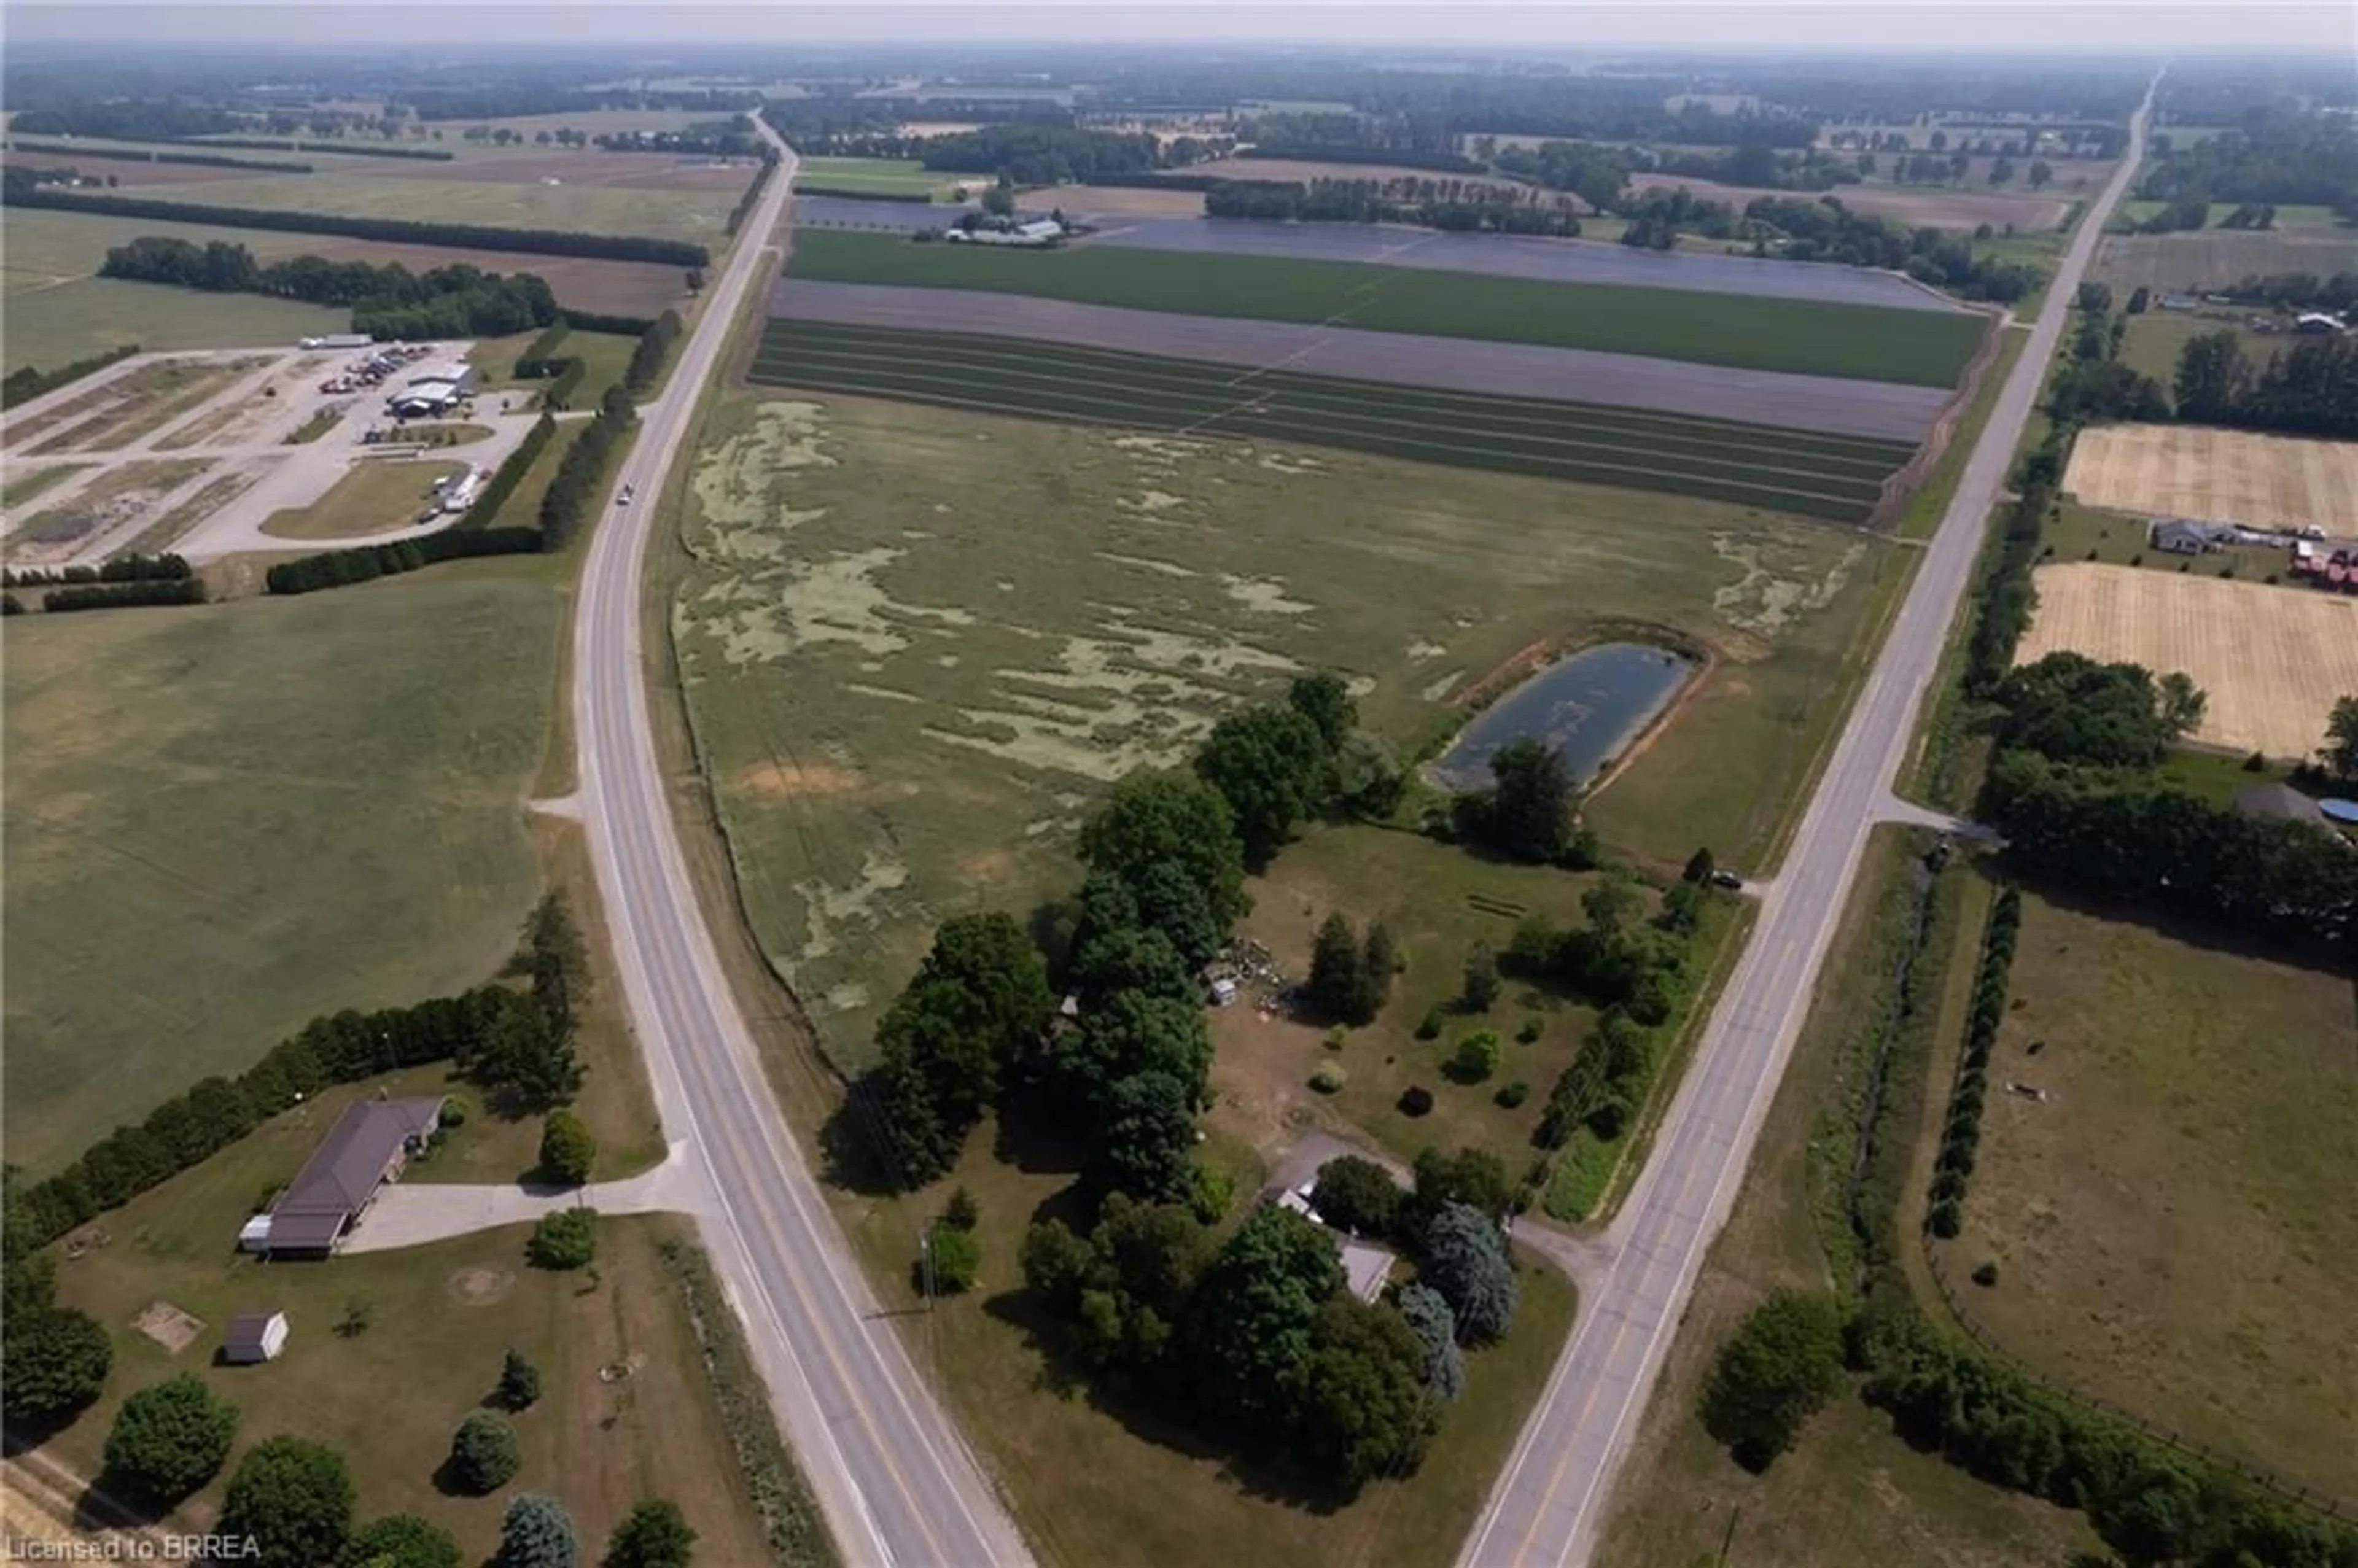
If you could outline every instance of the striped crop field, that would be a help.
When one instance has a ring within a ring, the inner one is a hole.
[[[990,337],[776,319],[765,330],[748,378],[760,384],[906,401],[959,409],[1192,435],[1227,435],[1342,448],[1402,459],[1704,498],[1849,524],[1864,523],[1875,509],[1887,477],[1911,454],[1909,444],[1563,402],[1474,394],[1240,368],[1184,359]]]
[[[1460,273],[1367,263],[1088,245],[1045,250],[915,243],[889,235],[833,231],[798,232],[788,272],[797,278],[1013,293],[1089,304],[1603,351],[1719,365],[1929,386],[1954,385],[1987,327],[1981,315],[1605,284],[1574,285],[1517,277],[1486,277],[1475,285]]]

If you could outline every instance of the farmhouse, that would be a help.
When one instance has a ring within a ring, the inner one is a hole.
[[[2217,531],[2201,524],[2175,519],[2156,521],[2149,530],[2149,541],[2154,548],[2168,553],[2186,555],[2199,555],[2215,547]]]
[[[249,1365],[276,1359],[283,1348],[290,1328],[283,1311],[247,1311],[233,1315],[226,1329],[222,1348],[222,1360],[232,1365]]]
[[[423,1149],[438,1126],[444,1098],[439,1096],[359,1101],[349,1107],[269,1210],[241,1233],[241,1247],[275,1257],[283,1254],[322,1256],[331,1251],[356,1225],[383,1185],[398,1178],[410,1156]]]
[[[2320,312],[2304,312],[2295,319],[2295,330],[2299,332],[2309,334],[2340,334],[2347,330],[2346,322],[2340,316]]]
[[[1277,1204],[1319,1226],[1337,1243],[1347,1288],[1361,1301],[1372,1303],[1379,1298],[1389,1280],[1397,1257],[1391,1250],[1339,1231],[1329,1226],[1308,1201],[1315,1184],[1314,1179],[1279,1195]]]

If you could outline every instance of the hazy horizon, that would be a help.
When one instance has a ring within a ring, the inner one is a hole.
[[[1444,49],[1464,53],[1537,47],[1565,53],[1639,52],[1684,55],[1970,52],[1985,57],[2063,54],[2147,58],[2165,54],[2307,55],[2320,49],[2345,50],[2358,63],[2358,5],[2338,4],[2154,5],[2129,0],[2067,5],[1885,3],[1791,5],[1767,0],[1720,0],[1714,5],[1480,5],[1462,7],[1334,2],[1263,6],[1057,0],[1016,5],[887,0],[859,5],[665,5],[600,0],[534,0],[492,5],[383,5],[377,0],[308,0],[303,5],[207,5],[199,0],[81,0],[81,4],[0,5],[0,24],[10,45],[93,43],[133,54],[152,44],[292,54],[325,47],[382,46],[463,55],[471,46],[537,45],[555,53],[641,48],[694,52],[726,44],[774,48],[903,47],[1209,44]],[[563,43],[549,42],[552,11],[563,13]],[[438,38],[421,37],[434,22],[443,24]]]

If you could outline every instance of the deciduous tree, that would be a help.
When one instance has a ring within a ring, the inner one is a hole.
[[[1438,1421],[1437,1407],[1426,1386],[1423,1348],[1414,1333],[1396,1312],[1338,1292],[1326,1302],[1316,1321],[1312,1355],[1292,1422],[1301,1450],[1348,1495],[1379,1476],[1414,1472]]]
[[[1468,1011],[1487,1011],[1496,1002],[1502,989],[1497,955],[1487,943],[1477,941],[1468,950],[1464,968],[1460,1000]]]
[[[1490,761],[1494,784],[1483,819],[1494,848],[1517,858],[1544,863],[1559,860],[1567,847],[1574,790],[1567,770],[1556,752],[1540,741],[1526,737],[1503,745]]]
[[[396,1514],[371,1521],[352,1534],[338,1563],[340,1568],[461,1568],[463,1560],[455,1538],[445,1529],[412,1514]]]
[[[1293,707],[1259,705],[1222,716],[1196,755],[1195,771],[1228,802],[1246,867],[1256,871],[1267,865],[1301,821],[1321,802],[1331,772],[1329,750],[1314,720]]]
[[[246,1538],[252,1560],[265,1568],[316,1568],[339,1557],[352,1530],[354,1490],[343,1460],[335,1450],[305,1439],[282,1435],[265,1439],[244,1454],[226,1490],[217,1532],[229,1538]]]
[[[1180,866],[1202,894],[1214,920],[1224,930],[1249,906],[1245,892],[1241,842],[1227,799],[1202,778],[1189,773],[1134,773],[1117,783],[1098,812],[1083,827],[1079,845],[1082,860],[1094,871],[1109,871],[1134,889],[1142,887],[1148,870],[1165,861]]]
[[[1391,1173],[1376,1162],[1356,1155],[1343,1155],[1328,1161],[1319,1169],[1310,1203],[1326,1223],[1364,1237],[1381,1238],[1390,1235],[1397,1224],[1405,1195]]]
[[[1844,1314],[1838,1303],[1823,1293],[1780,1291],[1757,1307],[1720,1352],[1702,1402],[1704,1425],[1746,1467],[1758,1472],[1791,1445],[1807,1417],[1840,1389],[1844,1365]]]
[[[1091,1163],[1092,1176],[1103,1190],[1125,1193],[1147,1202],[1180,1201],[1187,1195],[1192,1184],[1191,1157],[1195,1140],[1194,1105],[1186,1087],[1166,1073],[1147,1070],[1120,1079],[1112,1084],[1096,1137]]]
[[[1334,672],[1321,672],[1295,678],[1289,687],[1287,704],[1311,720],[1330,756],[1339,752],[1357,724],[1356,703],[1342,677]]]
[[[53,1425],[93,1401],[103,1390],[112,1362],[111,1346],[103,1327],[87,1313],[49,1305],[21,1317],[12,1314],[0,1339],[0,1406],[10,1422],[36,1430]]]
[[[1066,1095],[1095,1115],[1110,1106],[1112,1087],[1121,1080],[1148,1072],[1166,1075],[1180,1086],[1189,1104],[1204,1104],[1213,1049],[1204,1008],[1193,999],[1178,1000],[1140,990],[1120,990],[1085,1010],[1079,1026],[1062,1037],[1055,1062],[1055,1078]]]
[[[1257,1211],[1217,1253],[1193,1290],[1185,1335],[1189,1374],[1206,1411],[1249,1431],[1273,1437],[1281,1433],[1307,1378],[1315,1346],[1314,1328],[1324,1305],[1342,1286],[1344,1275],[1336,1248],[1319,1227],[1285,1208],[1272,1205]]]
[[[688,1525],[677,1506],[665,1499],[648,1499],[636,1504],[611,1536],[602,1568],[690,1568],[697,1534]]]
[[[239,1422],[237,1408],[214,1394],[200,1378],[185,1372],[132,1394],[117,1414],[103,1451],[107,1483],[157,1509],[169,1509],[200,1488],[218,1474],[229,1454]]]
[[[572,1111],[561,1108],[551,1112],[546,1120],[539,1148],[538,1173],[542,1180],[561,1186],[579,1186],[588,1180],[596,1153],[595,1142],[585,1123]]]

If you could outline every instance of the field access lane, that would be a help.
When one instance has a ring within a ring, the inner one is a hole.
[[[1908,749],[2012,459],[2069,313],[2044,311],[1967,460],[1957,488],[1802,816],[1790,853],[1762,899],[1759,920],[1707,1022],[1641,1173],[1606,1237],[1618,1255],[1601,1283],[1584,1294],[1580,1321],[1460,1557],[1460,1568],[1563,1568],[1586,1561],[1601,1535],[1611,1488],[1711,1241],[1725,1220],[1768,1108],[1808,1012],[1816,981],[1867,843]],[[2071,299],[2108,217],[2142,157],[2152,93],[2132,121],[2129,152],[2082,222],[2050,290],[2050,299]]]
[[[874,285],[789,277],[774,286],[769,309],[775,318],[910,330],[973,333],[1445,390],[1565,400],[1912,442],[1921,438],[1950,395],[1944,388],[1709,365],[1620,353],[1083,304],[1022,295],[969,290]]]
[[[665,395],[644,408],[636,441],[612,482],[642,498],[634,507],[610,502],[598,524],[580,579],[573,643],[574,715],[579,763],[579,800],[624,993],[666,1133],[682,1150],[687,1195],[776,1411],[846,1562],[859,1568],[968,1568],[1028,1563],[1025,1548],[986,1479],[869,1291],[776,1101],[698,902],[677,835],[648,698],[642,575],[666,480],[693,446],[697,404],[719,368],[734,319],[775,265],[777,248],[765,243],[780,222],[795,160],[779,142],[784,162],[708,297]]]

